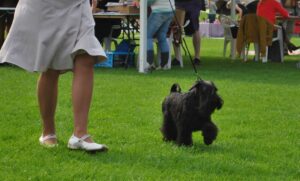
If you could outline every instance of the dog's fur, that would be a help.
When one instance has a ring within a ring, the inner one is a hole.
[[[192,132],[201,130],[205,144],[210,145],[215,140],[217,136],[218,130],[217,126],[213,123],[211,119],[211,115],[215,109],[219,109],[223,106],[223,101],[221,97],[217,94],[217,88],[212,82],[200,80],[195,83],[190,89],[188,93],[181,93],[181,87],[177,84],[173,84],[171,88],[170,95],[165,98],[162,105],[163,119],[163,124],[161,130],[163,137],[163,141],[175,141],[177,145],[182,145],[189,146],[193,144],[192,137]]]

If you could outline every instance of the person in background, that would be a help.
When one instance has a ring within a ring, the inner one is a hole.
[[[201,37],[199,29],[199,20],[200,12],[201,10],[205,10],[205,1],[199,0],[188,0],[184,1],[180,0],[176,0],[178,1],[175,1],[176,7],[176,21],[178,21],[182,32],[184,21],[185,20],[190,20],[189,31],[189,35],[190,33],[192,35],[192,39],[194,51],[194,58],[193,60],[194,64],[199,65],[201,61],[200,60]],[[176,58],[172,60],[172,65],[179,65],[178,57],[177,56],[175,50],[175,56]],[[174,46],[179,46],[175,44]]]
[[[265,46],[262,45],[267,44],[265,45],[270,46],[272,43],[273,32],[275,28],[274,29],[274,25],[276,20],[276,15],[279,14],[281,15],[283,19],[289,18],[289,14],[280,3],[275,0],[259,0],[259,2],[257,6],[258,26],[260,30],[260,38],[261,52],[263,57],[262,61],[263,63],[267,62],[267,57],[265,56],[266,52]]]
[[[72,90],[72,99],[74,126],[73,133],[69,140],[67,145],[69,149],[80,149],[86,151],[104,151],[108,149],[105,145],[96,143],[92,140],[88,133],[88,118],[93,90],[94,64],[105,60],[106,56],[99,42],[96,38],[94,32],[94,22],[89,1],[85,0],[21,0],[17,6],[11,29],[0,51],[0,63],[7,62],[14,64],[30,72],[40,72],[40,76],[37,84],[37,94],[38,102],[42,124],[42,133],[39,139],[41,145],[47,147],[56,147],[58,143],[56,135],[55,124],[55,115],[57,103],[59,78],[61,74],[67,71],[72,71],[73,75]]]
[[[259,0],[259,2],[257,8],[257,15],[263,18],[268,21],[273,28],[273,26],[276,20],[276,13],[278,13],[284,18],[282,19],[286,19],[289,17],[289,13],[288,12],[280,3],[275,0]],[[284,41],[287,45],[288,50],[291,52],[298,49],[299,47],[296,46],[290,42],[287,34],[284,27],[282,27],[283,31],[283,35]]]
[[[272,27],[272,29],[275,23],[276,19],[277,12],[278,13],[285,19],[286,19],[289,17],[289,13],[288,12],[280,3],[275,0],[259,0],[259,2],[257,6],[257,14],[260,18],[261,17],[267,21]]]
[[[217,10],[217,14],[220,14],[229,16],[231,13],[231,0],[227,1],[223,0],[220,0],[216,2]],[[236,3],[235,9],[239,19],[241,19],[246,13],[247,15],[247,10],[245,6],[241,3],[238,0]]]
[[[238,13],[239,20],[240,19],[244,16],[244,15],[248,13],[247,10],[247,8],[241,3],[237,3],[235,8],[237,13]],[[231,5],[232,1],[230,0],[226,3],[226,8],[229,10],[231,10]]]
[[[147,22],[147,61],[149,65],[149,66],[146,70],[146,72],[152,71],[156,69],[154,62],[154,61],[153,38],[157,38],[159,47],[161,52],[161,58],[160,56],[161,62],[159,66],[158,64],[158,68],[166,69],[166,65],[168,61],[169,55],[169,46],[167,40],[167,34],[169,27],[174,15],[172,10],[175,9],[175,5],[174,0],[147,0],[148,6],[151,6],[151,12]]]
[[[13,19],[13,13],[2,11],[0,11],[0,50],[4,42],[6,36],[10,29]],[[0,3],[0,7],[16,7],[18,0],[1,0]]]
[[[209,20],[210,23],[214,23],[216,16],[216,12],[217,8],[216,3],[214,0],[208,0],[208,4],[209,12],[208,16]]]
[[[121,19],[114,19],[96,18],[95,21],[95,35],[100,42],[101,43],[103,43],[104,38],[110,36],[110,33],[112,33],[112,38],[116,38],[120,35],[121,31],[121,27],[117,29],[114,29],[112,30],[113,25],[121,25]],[[107,9],[106,4],[109,2],[119,2],[119,0],[90,0],[91,2],[92,8],[92,12],[95,13],[99,11],[107,11]]]

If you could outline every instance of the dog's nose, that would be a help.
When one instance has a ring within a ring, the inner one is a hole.
[[[219,98],[219,102],[218,100],[219,103],[217,107],[218,110],[221,109],[224,103],[223,99]]]

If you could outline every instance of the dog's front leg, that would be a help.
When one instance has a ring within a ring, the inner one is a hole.
[[[192,131],[185,125],[180,124],[182,125],[177,125],[177,132],[178,132],[176,141],[177,145],[181,146],[182,145],[187,146],[191,146],[193,144],[192,139]]]
[[[177,136],[177,133],[176,126],[170,114],[167,113],[169,112],[165,112],[164,115],[164,119],[163,124],[161,130],[161,131],[163,135],[163,140],[166,141],[175,141]]]
[[[216,139],[218,133],[218,129],[216,125],[210,120],[204,125],[204,126],[202,130],[203,140],[206,145],[208,145],[212,144],[215,139]]]

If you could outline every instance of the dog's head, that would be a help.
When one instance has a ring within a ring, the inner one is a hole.
[[[223,102],[222,98],[217,94],[217,88],[214,84],[213,82],[209,81],[199,80],[201,81],[196,81],[196,83],[191,87],[189,91],[195,99],[197,105],[196,110],[197,108],[199,112],[205,112],[211,114],[216,109],[221,109]]]

